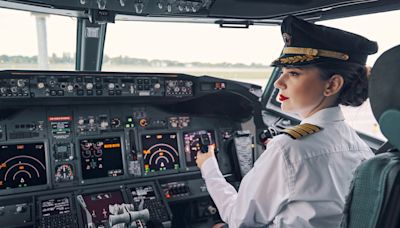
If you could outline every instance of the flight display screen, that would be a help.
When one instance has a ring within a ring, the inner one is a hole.
[[[119,204],[123,204],[124,202],[123,197],[121,191],[117,190],[118,191],[114,191],[92,194],[88,195],[84,195],[83,198],[86,205],[87,209],[91,215],[92,221],[94,223],[97,225],[102,224],[108,224],[108,220],[110,212],[109,209],[109,205]]]
[[[144,172],[147,173],[163,171],[168,170],[175,170],[179,169],[179,158],[177,138],[177,133],[165,133],[163,134],[152,134],[142,135],[142,143],[144,162]]]
[[[207,133],[210,138],[212,143],[215,143],[215,136],[214,131],[208,130],[206,131],[198,131],[186,133],[184,133],[184,147],[186,163],[186,167],[192,167],[196,166],[196,161],[195,157],[200,149],[201,145],[200,144],[200,134]]]
[[[22,144],[0,145],[0,189],[9,189],[43,185],[47,185],[46,162],[46,152],[44,143],[26,143]]]
[[[119,176],[123,175],[122,148],[121,143],[121,139],[118,137],[111,137],[113,138],[90,139],[80,140],[80,148],[82,175],[82,179],[90,179],[108,177]]]
[[[41,210],[43,218],[44,217],[54,216],[62,214],[66,214],[71,213],[70,202],[68,197],[62,197],[64,198],[51,199],[43,201],[42,200],[41,206]]]

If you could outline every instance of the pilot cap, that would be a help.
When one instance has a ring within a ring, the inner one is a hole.
[[[281,28],[282,35],[285,45],[281,56],[272,63],[271,66],[300,66],[322,62],[333,61],[339,61],[355,63],[365,65],[368,55],[376,53],[378,49],[377,43],[359,35],[334,28],[321,25],[318,25],[305,21],[294,16],[288,16],[282,21]]]

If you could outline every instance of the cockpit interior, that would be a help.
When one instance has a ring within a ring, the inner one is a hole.
[[[293,14],[313,22],[400,9],[400,3],[395,0],[322,1],[306,0],[297,1],[219,0],[192,0],[188,1],[168,0],[41,0],[19,1],[0,1],[0,8],[14,9],[73,17],[77,19],[77,33],[75,70],[35,70],[1,69],[0,74],[0,227],[191,227],[195,228],[210,227],[220,220],[217,208],[210,197],[195,160],[197,152],[202,150],[203,137],[216,146],[218,164],[226,180],[238,189],[242,179],[265,149],[264,141],[275,134],[300,122],[297,117],[279,112],[279,104],[276,100],[277,90],[273,88],[273,79],[279,75],[281,69],[275,68],[271,71],[270,80],[264,86],[206,75],[196,76],[184,73],[158,72],[114,72],[101,70],[107,24],[128,21],[192,23],[209,23],[229,28],[240,29],[255,25],[266,26],[279,26],[284,16]],[[382,144],[383,140],[359,133],[361,137],[375,150]]]

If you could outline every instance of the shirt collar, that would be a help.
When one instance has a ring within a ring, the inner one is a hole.
[[[322,124],[332,122],[344,121],[344,117],[342,112],[339,106],[335,106],[335,107],[326,108],[321,110],[306,118],[301,121],[301,124],[308,123],[318,125],[318,124]]]

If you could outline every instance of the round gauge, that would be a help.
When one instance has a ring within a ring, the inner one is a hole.
[[[101,150],[101,149],[104,144],[102,141],[97,141],[99,142],[93,143],[93,148],[96,150]]]
[[[69,164],[63,164],[61,165],[60,165],[56,168],[55,179],[56,182],[60,182],[69,181],[73,180],[74,176],[73,173],[73,169],[71,165]]]
[[[94,156],[97,157],[101,157],[103,155],[102,151],[104,151],[100,148],[98,149],[94,149],[93,152]]]
[[[83,158],[87,158],[91,157],[91,149],[92,143],[86,142],[84,143],[82,143],[81,146],[82,150],[81,153]]]
[[[114,118],[111,120],[111,124],[112,128],[117,128],[121,126],[121,122],[119,118]]]

